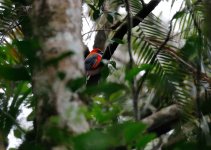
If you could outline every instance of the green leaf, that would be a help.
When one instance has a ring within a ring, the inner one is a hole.
[[[72,51],[69,51],[65,52],[59,55],[58,57],[52,58],[45,62],[45,65],[48,65],[46,66],[51,65],[57,65],[59,62],[60,61],[63,59],[64,59],[73,55],[75,53]]]
[[[59,144],[65,143],[69,143],[70,139],[70,138],[67,133],[67,131],[65,131],[58,127],[54,126],[50,127],[45,130],[45,136],[46,136],[50,137],[53,142]]]
[[[122,145],[133,146],[138,142],[138,146],[142,147],[144,146],[154,138],[153,134],[148,134],[144,133],[146,130],[146,125],[143,124],[139,122],[132,122],[128,121],[130,122],[126,122],[119,124],[115,124],[110,126],[106,128],[92,130],[86,133],[79,135],[75,136],[72,141],[75,149],[78,150],[106,150],[114,148]],[[140,141],[140,137],[141,138],[143,142]],[[144,136],[142,135],[145,134]]]
[[[123,44],[126,43],[122,40],[117,38],[113,38],[111,41],[112,43],[115,42],[119,44]]]
[[[125,94],[123,91],[118,91],[110,95],[109,100],[110,101],[114,101],[112,102],[122,99]]]
[[[101,83],[96,86],[89,86],[84,92],[87,94],[98,94],[103,93],[108,95],[112,95],[111,94],[120,90],[126,89],[125,88],[125,86],[121,84],[115,83],[109,82],[111,83],[107,82],[102,82],[104,83]]]
[[[33,110],[27,117],[27,121],[33,121],[35,117],[35,112]]]
[[[184,46],[181,50],[181,51],[183,55],[184,56],[189,60],[195,62],[198,57],[198,51],[202,49],[201,45],[202,45],[201,41],[202,43],[201,39],[195,36],[192,36],[190,37],[186,40],[186,42]]]
[[[74,149],[79,150],[108,150],[111,145],[113,145],[113,137],[111,135],[104,133],[100,131],[94,130],[93,130],[89,132],[75,137],[73,140],[74,145]]]
[[[99,0],[98,4],[98,8],[99,8],[103,5],[104,1],[105,0]]]
[[[64,80],[64,79],[66,75],[64,72],[60,71],[57,73],[57,74],[60,80]]]
[[[17,138],[21,139],[22,133],[19,129],[15,129],[14,132],[14,136]]]
[[[3,65],[0,65],[0,77],[5,79],[14,81],[25,80],[30,80],[30,77],[26,69],[27,68],[21,67],[15,67]]]
[[[108,67],[108,65],[104,65],[101,69],[101,79],[106,79],[109,75],[110,71]]]
[[[186,12],[187,11],[182,10],[184,11],[179,11],[175,14],[174,15],[172,18],[172,21],[174,19],[178,19],[182,17]]]
[[[95,96],[91,99],[94,99],[92,100],[98,104],[101,104],[106,102],[107,101],[104,97],[100,96]]]
[[[79,77],[81,78],[77,78],[73,80],[68,81],[67,86],[67,87],[73,91],[74,92],[80,88],[84,85],[86,84],[86,78],[84,77]]]
[[[132,122],[128,122],[126,125],[124,130],[125,138],[128,143],[132,142],[134,140],[138,139],[138,138],[142,133],[143,132],[146,130],[146,125],[145,125],[141,123]]]
[[[109,13],[107,15],[107,20],[111,23],[113,23],[114,19],[112,15]]]
[[[133,122],[129,121],[121,124],[117,124],[112,126],[107,129],[109,133],[113,135],[119,142],[115,144],[118,145],[127,145],[134,146],[135,142],[136,144],[137,142],[144,133],[146,131],[147,127],[146,125],[140,122]]]
[[[93,10],[93,16],[92,16],[94,20],[97,20],[100,16],[100,10],[96,8],[95,7],[94,5],[90,4],[87,5]]]
[[[98,122],[101,124],[106,123],[112,122],[112,120],[116,119],[118,115],[118,114],[120,111],[119,107],[117,107],[114,105],[110,106],[108,110],[107,107],[103,106],[106,105],[105,103],[101,104],[95,102],[93,105],[92,110],[90,114],[92,117],[93,118]]]
[[[6,60],[7,58],[7,56],[4,51],[3,50],[2,52],[3,48],[4,47],[0,46],[0,59]]]
[[[142,64],[141,66],[132,68],[131,70],[127,71],[125,76],[125,80],[130,81],[140,72],[144,70],[149,70],[151,67],[151,65],[147,64]]]
[[[138,138],[137,147],[139,148],[143,148],[150,142],[157,137],[156,136],[155,134],[146,134],[148,135],[143,135],[143,137],[142,138]]]
[[[110,64],[116,69],[117,69],[116,64],[116,62],[114,61],[109,61],[109,65]]]
[[[96,20],[100,17],[100,11],[99,10],[95,10],[93,14],[93,19]]]
[[[37,40],[28,40],[18,41],[16,40],[12,42],[14,43],[12,44],[16,45],[19,51],[20,52],[24,55],[31,61],[35,61],[36,52],[41,49],[39,44]]]
[[[89,7],[94,11],[96,11],[97,10],[94,5],[88,4]]]
[[[121,14],[119,14],[119,13],[115,11],[113,14],[117,16],[121,16]]]
[[[52,141],[56,144],[66,144],[70,143],[71,137],[70,138],[69,134],[66,129],[63,128],[63,129],[59,127],[59,125],[61,121],[61,119],[57,116],[51,116],[43,127],[45,129],[44,132],[44,136],[50,137]]]

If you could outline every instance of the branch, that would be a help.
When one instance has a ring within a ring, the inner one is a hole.
[[[167,150],[173,148],[174,145],[175,147],[175,143],[176,144],[184,140],[185,140],[186,136],[183,134],[180,134],[176,135],[172,136],[174,137],[169,137],[171,138],[167,141],[169,142],[164,143],[162,146],[162,150]]]
[[[179,107],[178,105],[174,104],[172,105],[171,105],[162,109],[159,111],[141,120],[141,121],[149,126],[147,130],[147,132],[155,132],[159,138],[160,134],[161,135],[166,133],[171,130],[174,124],[180,119],[182,115],[182,111]],[[120,146],[122,147],[118,147],[114,150],[127,150],[127,146]]]
[[[181,110],[179,106],[175,104],[169,106],[165,108],[164,108],[157,112],[141,120],[142,122],[147,124],[148,126],[149,124],[148,132],[155,132],[159,136],[171,130],[174,124],[179,120],[182,115]]]
[[[132,23],[133,21],[132,27],[134,27],[138,25],[139,23],[143,21],[143,19],[147,17],[152,11],[160,2],[162,0],[151,0],[143,9],[132,18]],[[118,43],[114,42],[110,44],[107,47],[103,56],[103,59],[109,60],[115,51],[118,46]],[[127,22],[124,22],[119,28],[116,32],[112,39],[123,39],[123,38],[126,33],[128,29],[127,28]]]
[[[104,30],[99,30],[96,35],[95,38],[93,48],[101,48],[99,49],[104,50],[105,48],[106,38],[107,40],[106,34]]]
[[[99,30],[96,35],[95,38],[93,48],[98,48],[102,50],[103,51],[105,50],[106,40],[107,42],[107,37],[109,33],[112,30],[110,29],[110,30],[106,28],[110,28],[111,25],[111,24],[106,18],[107,14],[109,11],[109,2],[110,1],[106,0],[104,1],[103,2],[101,8],[104,13],[98,23],[98,26],[103,29],[106,29],[104,30]],[[106,23],[105,21],[106,19]]]
[[[6,150],[5,145],[5,141],[3,133],[0,131],[0,150]]]
[[[135,15],[132,19],[133,25],[132,23],[132,28],[136,26],[141,22],[143,21],[143,19],[147,17],[152,11],[160,2],[162,0],[151,0],[146,6]],[[127,20],[123,19],[125,20],[123,23],[119,22],[113,27],[110,28],[113,29],[117,29],[115,28],[119,27],[115,33],[112,39],[113,40],[118,39],[122,40],[125,34],[127,33],[128,29]],[[110,44],[109,44],[106,48],[104,52],[103,59],[110,60],[110,59],[115,51],[119,44],[120,43],[114,42]],[[95,77],[91,76],[90,79],[86,82],[90,82],[91,83],[92,81],[88,81],[90,80],[94,80],[96,82],[98,82],[100,78],[100,77],[96,79]]]
[[[129,61],[129,66],[132,67],[133,63],[132,51],[131,46],[131,36],[132,22],[131,14],[129,2],[128,0],[125,0],[125,4],[127,12],[127,21],[128,33],[127,37],[128,45],[128,51],[130,60]]]
[[[127,20],[128,32],[127,36],[128,46],[129,60],[129,64],[128,69],[131,69],[133,66],[134,62],[132,54],[131,43],[131,38],[132,22],[131,13],[130,9],[130,5],[128,0],[125,0],[125,5],[127,13]],[[136,97],[135,90],[136,92],[135,88],[134,79],[132,79],[131,84],[132,88],[133,102],[134,116],[135,120],[138,120],[139,118],[138,103],[138,97]]]
[[[94,29],[96,30],[92,30],[87,32],[83,34],[82,33],[82,37],[86,35],[87,34],[94,32],[103,31],[113,31],[110,29]]]

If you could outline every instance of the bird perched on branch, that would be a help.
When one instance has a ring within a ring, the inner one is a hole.
[[[94,48],[88,55],[85,59],[85,65],[86,75],[88,76],[92,76],[98,74],[100,71],[100,64],[102,59],[103,51],[98,48]]]

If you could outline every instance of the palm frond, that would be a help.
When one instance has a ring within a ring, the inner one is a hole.
[[[148,85],[145,86],[150,90],[154,89],[155,93],[152,99],[153,99],[152,104],[158,104],[160,108],[165,106],[164,105],[175,103],[179,104],[181,107],[185,107],[190,108],[186,112],[186,116],[190,115],[193,107],[192,105],[191,89],[189,83],[190,83],[188,79],[190,72],[184,69],[181,64],[178,64],[178,62],[169,52],[164,50],[173,47],[175,47],[173,39],[170,39],[166,46],[164,48],[156,57],[156,59],[153,64],[153,68],[151,72],[148,76]],[[139,65],[147,63],[148,64],[150,63],[152,58],[155,54],[158,48],[164,41],[168,33],[168,29],[167,25],[160,20],[155,17],[156,16],[151,15],[151,16],[142,22],[138,28],[134,30],[133,45],[134,53],[137,57],[137,64]],[[189,116],[185,118],[190,118]]]
[[[26,83],[22,82],[18,83],[5,82],[1,81],[1,87],[7,87],[4,92],[6,93],[2,93],[2,98],[0,102],[0,121],[1,119],[0,125],[1,131],[4,131],[4,135],[8,135],[13,125],[17,126],[20,130],[21,132],[24,131],[20,126],[17,120],[16,120],[18,116],[20,113],[20,108],[24,101],[26,101],[25,102],[31,98],[31,88],[29,87],[27,81]],[[12,87],[11,85],[12,83]]]
[[[15,33],[14,33],[16,29],[20,24],[18,20],[18,16],[16,11],[15,6],[10,3],[0,2],[0,43],[4,43],[5,38],[9,38],[8,37],[13,39],[16,38]]]

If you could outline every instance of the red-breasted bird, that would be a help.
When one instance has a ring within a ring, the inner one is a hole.
[[[86,75],[88,76],[92,76],[98,74],[100,70],[100,63],[102,59],[103,51],[102,51],[98,48],[94,48],[88,55],[85,59],[85,65]]]

